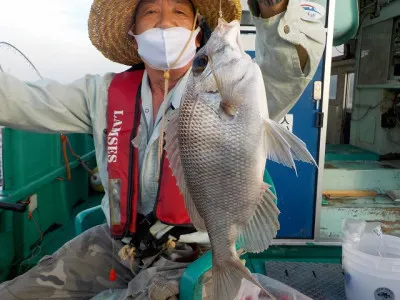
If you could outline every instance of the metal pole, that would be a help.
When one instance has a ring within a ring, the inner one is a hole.
[[[327,37],[325,57],[325,62],[323,78],[323,88],[322,107],[322,111],[324,114],[323,126],[320,133],[319,158],[318,160],[319,164],[316,198],[314,232],[314,241],[320,241],[320,221],[322,206],[323,178],[325,159],[326,144],[327,126],[329,102],[329,92],[331,73],[332,53],[334,30],[335,10],[336,0],[328,0],[329,5],[327,10],[328,12]],[[340,4],[340,0],[336,3]]]

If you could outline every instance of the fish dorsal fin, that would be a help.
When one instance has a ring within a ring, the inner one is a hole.
[[[297,171],[294,160],[297,160],[313,164],[317,166],[317,164],[307,148],[305,143],[281,125],[267,118],[264,122],[264,143],[265,151],[267,154],[267,158],[271,160],[284,165],[295,170],[297,176]]]
[[[165,138],[166,146],[165,144],[166,157],[168,158],[172,172],[176,179],[177,184],[184,199],[186,208],[193,224],[198,231],[206,231],[205,223],[201,216],[200,216],[194,203],[191,198],[185,179],[181,161],[179,145],[178,134],[179,126],[178,128],[179,120],[179,109],[176,109],[168,118],[168,123],[165,130]]]
[[[256,253],[264,251],[271,245],[272,239],[276,237],[277,232],[280,227],[278,219],[280,212],[275,203],[276,198],[270,189],[270,185],[263,183],[262,188],[262,193],[261,198],[255,212],[238,238],[237,242],[240,248],[252,253]]]

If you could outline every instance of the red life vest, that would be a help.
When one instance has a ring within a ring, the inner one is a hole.
[[[111,233],[114,238],[122,238],[126,236],[131,236],[136,232],[137,206],[139,190],[138,149],[133,146],[132,141],[137,135],[141,117],[141,83],[144,70],[132,70],[115,75],[108,90],[107,127],[107,161],[109,181],[108,191],[109,193]],[[164,153],[160,170],[161,170],[158,194],[153,212],[159,221],[173,225],[183,225],[190,224],[190,219],[184,204],[184,199],[180,192],[170,168],[169,163]]]

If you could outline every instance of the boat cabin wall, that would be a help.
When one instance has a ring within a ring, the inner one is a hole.
[[[383,155],[400,152],[400,1],[395,0],[383,7],[377,12],[372,5],[362,10],[360,21],[360,28],[357,36],[356,53],[356,71],[354,97],[351,122],[350,144]]]

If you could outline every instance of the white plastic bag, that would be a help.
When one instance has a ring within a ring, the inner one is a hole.
[[[263,287],[265,289],[270,293],[278,300],[313,300],[287,285],[280,282],[264,275],[258,274],[253,274],[253,275]],[[239,292],[235,300],[262,300],[271,299],[265,296],[260,295],[261,289],[252,283],[245,279],[243,279]]]
[[[274,296],[278,300],[312,300],[312,299],[302,294],[289,286],[267,276],[259,274],[252,274],[255,279],[261,284],[261,286]],[[266,300],[270,298],[260,295],[261,289],[257,286],[243,278],[242,283],[238,294],[234,300]],[[210,271],[205,274],[203,287],[202,288],[202,300],[208,300],[212,299],[212,277]]]
[[[365,230],[366,224],[366,222],[364,221],[349,219],[345,219],[342,224],[343,240],[344,243],[358,244]]]
[[[376,241],[377,252],[379,256],[383,256],[385,251],[384,246],[382,229],[380,223],[376,222],[366,222],[362,220],[346,219],[342,222],[343,239],[343,243],[351,244],[356,250],[364,234],[374,234]]]

